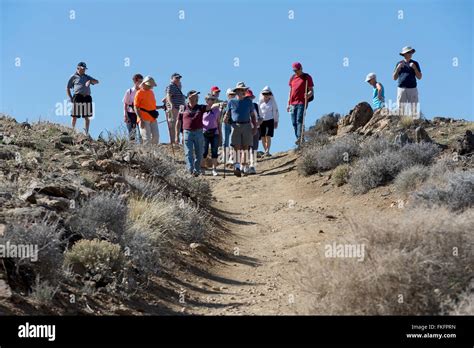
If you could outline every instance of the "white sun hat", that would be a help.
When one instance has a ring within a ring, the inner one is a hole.
[[[140,86],[142,85],[146,85],[152,87],[156,87],[157,85],[153,78],[150,76],[146,76]]]
[[[372,79],[376,79],[376,74],[372,72],[372,73],[367,74],[366,79],[365,77],[365,82],[367,82],[371,80]]]
[[[246,86],[244,82],[238,82],[235,88],[233,88],[234,93],[235,91],[240,89],[247,90],[250,88]]]
[[[410,52],[414,53],[417,51],[410,46],[405,46],[405,48],[404,46],[399,54],[402,56],[405,54]]]

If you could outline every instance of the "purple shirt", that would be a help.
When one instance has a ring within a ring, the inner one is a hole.
[[[218,107],[215,107],[208,111],[203,114],[203,120],[202,122],[204,131],[208,130],[215,129],[217,130],[216,134],[220,133],[219,132],[218,127],[219,129],[218,122],[218,121],[220,117],[220,112]]]

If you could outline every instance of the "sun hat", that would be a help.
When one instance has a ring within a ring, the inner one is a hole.
[[[192,96],[200,94],[200,92],[194,90],[190,90],[187,94],[187,96],[188,98]]]
[[[145,85],[152,87],[153,87],[157,86],[156,82],[154,80],[151,76],[146,76],[143,80],[141,84],[140,85],[140,86]]]
[[[302,67],[301,63],[297,62],[295,62],[292,64],[292,68],[295,70],[299,70],[303,68]]]
[[[86,63],[84,62],[79,62],[77,65],[77,67],[81,67],[85,69],[87,69]]]
[[[220,92],[220,90],[218,86],[215,86],[211,87],[211,92]]]
[[[230,88],[229,87],[226,91],[226,95],[232,95],[236,93]]]
[[[410,46],[405,46],[405,48],[404,46],[399,54],[402,56],[405,54],[410,52],[414,53],[417,51]]]
[[[365,79],[365,82],[369,82],[372,79],[376,79],[376,74],[374,73],[371,73],[367,74],[367,75]]]
[[[171,79],[173,79],[175,77],[182,78],[182,76],[178,73],[174,73],[171,75]]]
[[[269,86],[266,86],[262,89],[261,94],[266,95],[264,94],[268,94],[272,95],[273,94]]]
[[[246,90],[250,88],[246,86],[244,82],[238,82],[235,88],[233,88],[233,92],[235,92],[235,91],[240,89],[241,90]]]

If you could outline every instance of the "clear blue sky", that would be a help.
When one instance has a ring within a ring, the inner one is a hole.
[[[292,148],[294,136],[285,107],[292,61],[301,61],[305,71],[313,76],[316,87],[316,100],[310,104],[306,125],[311,125],[323,114],[334,111],[345,115],[357,102],[371,99],[371,87],[363,81],[366,74],[373,71],[385,86],[386,99],[396,99],[396,85],[391,76],[394,65],[400,58],[398,51],[407,44],[416,48],[415,60],[419,61],[424,77],[419,83],[421,108],[426,117],[445,116],[474,120],[473,71],[473,5],[471,0],[417,1],[364,0],[296,1],[249,1],[146,1],[142,0],[114,1],[104,0],[52,1],[1,0],[1,65],[0,110],[22,120],[35,121],[39,118],[69,124],[70,117],[55,115],[56,105],[66,99],[65,85],[79,61],[87,62],[90,75],[100,80],[100,84],[91,88],[97,111],[91,126],[91,134],[96,137],[102,129],[117,129],[122,123],[122,96],[131,83],[131,76],[137,72],[154,77],[159,85],[154,91],[161,98],[170,76],[175,71],[183,74],[183,90],[196,89],[206,93],[213,84],[224,90],[242,80],[257,93],[267,84],[272,88],[279,104],[281,115],[281,125],[274,140],[273,151]],[[163,123],[160,128],[162,142],[169,139]],[[240,67],[234,67],[234,57],[239,57]],[[126,58],[130,58],[130,67],[123,66]],[[344,58],[349,58],[349,66],[343,67]],[[180,10],[184,10],[185,20],[179,18]],[[294,19],[289,19],[289,11],[294,11]],[[70,19],[71,11],[75,11],[75,19]],[[458,67],[452,64],[457,57]],[[404,19],[398,19],[402,10]]]

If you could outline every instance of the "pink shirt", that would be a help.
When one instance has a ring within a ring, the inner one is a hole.
[[[212,129],[217,129],[217,134],[219,133],[219,129],[218,122],[220,115],[220,111],[218,107],[215,107],[208,111],[203,114],[203,122],[202,120],[203,125],[203,129],[204,131]]]

